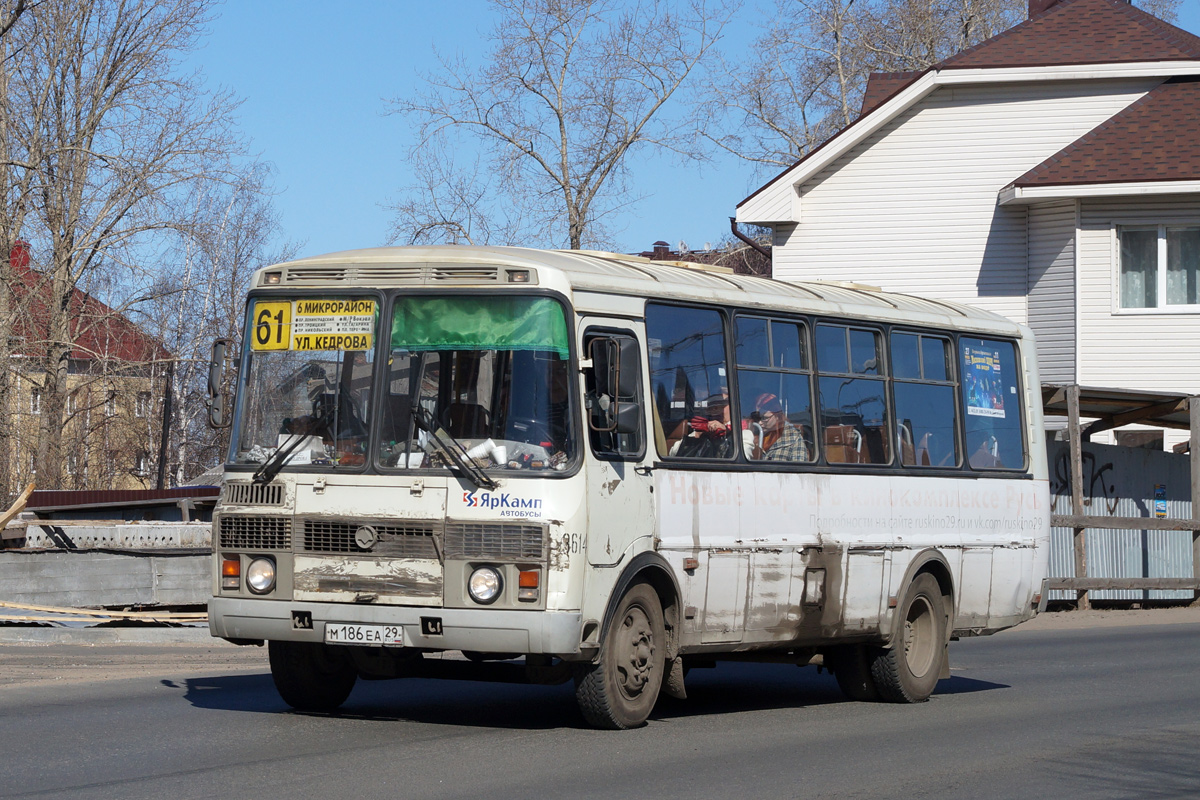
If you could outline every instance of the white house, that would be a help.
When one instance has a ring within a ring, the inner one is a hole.
[[[1039,337],[1043,381],[1148,390],[1200,392],[1200,39],[1118,0],[1031,0],[1030,19],[921,73],[872,75],[860,119],[738,204],[737,220],[773,228],[775,277],[860,281],[892,290],[971,303],[1032,325]]]

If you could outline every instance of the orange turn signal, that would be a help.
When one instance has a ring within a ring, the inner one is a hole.
[[[518,578],[518,587],[517,600],[523,602],[535,602],[539,599],[540,589],[539,591],[540,574],[540,570],[520,570]]]
[[[235,557],[222,559],[221,572],[221,590],[240,590],[240,558]]]

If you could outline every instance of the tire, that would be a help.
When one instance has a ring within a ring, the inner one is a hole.
[[[897,610],[895,630],[891,647],[878,651],[871,664],[871,672],[881,700],[898,703],[914,703],[927,701],[938,682],[947,643],[948,617],[944,598],[937,580],[930,573],[922,573],[913,580]]]
[[[575,675],[577,702],[586,721],[594,727],[604,729],[627,729],[642,726],[653,709],[663,683],[666,646],[664,616],[658,595],[647,583],[632,585],[621,600],[605,634],[598,661],[584,666]]]
[[[354,686],[357,678],[357,671],[347,650],[318,643],[279,641],[270,641],[268,645],[269,659],[273,681],[282,699],[293,708],[306,711],[333,711],[344,703]]]
[[[864,645],[843,645],[828,650],[826,656],[826,663],[834,675],[840,688],[849,700],[872,702],[879,700],[879,694],[872,671],[872,662],[878,649]]]

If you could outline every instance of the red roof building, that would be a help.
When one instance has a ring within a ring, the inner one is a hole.
[[[13,348],[7,393],[0,400],[0,410],[9,422],[6,458],[0,464],[7,472],[3,482],[11,489],[35,481],[45,489],[144,489],[150,481],[150,457],[159,425],[157,400],[162,394],[163,364],[172,358],[161,341],[142,330],[125,315],[78,288],[70,291],[66,304],[69,351],[65,385],[59,384],[58,403],[53,403],[47,358],[51,358],[54,295],[51,276],[31,268],[26,247],[20,243],[10,256],[13,279],[8,297],[13,326],[9,334]],[[58,468],[56,476],[39,470],[39,454],[45,448],[50,429],[58,431],[57,456],[46,454]]]
[[[68,305],[69,330],[73,347],[70,357],[76,360],[99,360],[141,364],[169,359],[170,355],[160,340],[147,334],[124,315],[76,287],[71,293]],[[49,339],[50,307],[52,300],[51,277],[20,263],[19,258],[13,258],[14,281],[13,296],[17,311],[14,322],[17,356],[41,356]]]

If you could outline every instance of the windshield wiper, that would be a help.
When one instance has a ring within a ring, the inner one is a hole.
[[[425,408],[418,406],[413,409],[412,416],[415,425],[429,434],[429,442],[434,445],[433,450],[449,461],[478,488],[496,489],[499,485],[479,467],[474,462],[467,454],[466,448],[454,437],[438,425],[430,412]]]
[[[262,464],[252,477],[252,482],[262,484],[269,483],[279,472],[302,443],[312,436],[325,430],[332,421],[337,405],[330,403],[314,420],[306,433],[293,433],[275,453]]]

